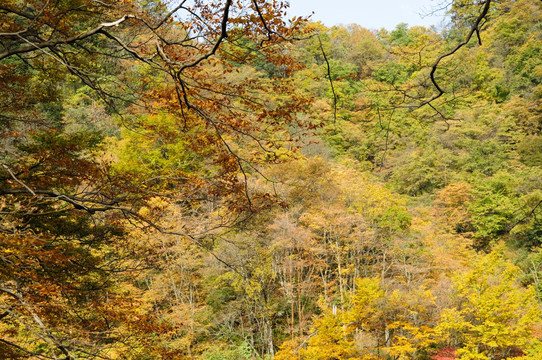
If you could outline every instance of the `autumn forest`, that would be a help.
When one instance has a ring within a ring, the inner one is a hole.
[[[369,30],[355,24],[328,27],[310,17],[287,17],[288,1],[263,0],[1,0],[0,5],[0,359],[267,360],[540,360],[542,355],[542,2],[534,0],[452,0],[439,2],[449,21],[441,29],[401,24],[391,30]]]

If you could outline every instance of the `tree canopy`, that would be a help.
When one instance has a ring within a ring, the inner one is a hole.
[[[0,5],[0,359],[264,359],[463,360],[538,359],[542,353],[541,283],[542,271],[542,83],[540,3],[524,0],[454,1],[447,5],[451,21],[443,30],[400,24],[393,30],[370,31],[357,25],[327,27],[308,18],[286,19],[287,1],[234,0],[106,0],[4,1]]]

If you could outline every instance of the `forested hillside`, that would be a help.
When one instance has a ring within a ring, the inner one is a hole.
[[[451,20],[443,30],[401,24],[391,31],[366,29],[357,25],[327,27],[308,18],[286,19],[286,2],[259,0],[168,1],[164,0],[7,0],[0,2],[0,359],[378,360],[539,360],[542,354],[542,2],[529,0],[455,0],[446,5]]]

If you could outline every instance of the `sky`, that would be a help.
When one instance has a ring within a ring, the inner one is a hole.
[[[441,11],[440,16],[429,16],[423,17],[419,14],[426,14],[443,2],[443,0],[290,0],[290,8],[288,12],[288,17],[306,15],[310,15],[314,10],[314,15],[310,18],[314,21],[321,21],[327,26],[355,23],[369,29],[379,29],[383,27],[389,30],[394,29],[397,24],[402,23],[406,23],[411,26],[418,25],[430,26],[434,25],[438,27],[444,18]]]

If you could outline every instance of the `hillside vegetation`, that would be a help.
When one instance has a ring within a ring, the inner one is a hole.
[[[390,31],[373,31],[354,25],[328,27],[308,19],[284,20],[285,3],[274,1],[210,1],[170,4],[166,1],[118,1],[64,0],[51,2],[7,0],[0,5],[0,359],[404,360],[539,360],[542,350],[542,3],[528,0],[454,1],[449,8],[450,22],[442,31],[403,24]]]

